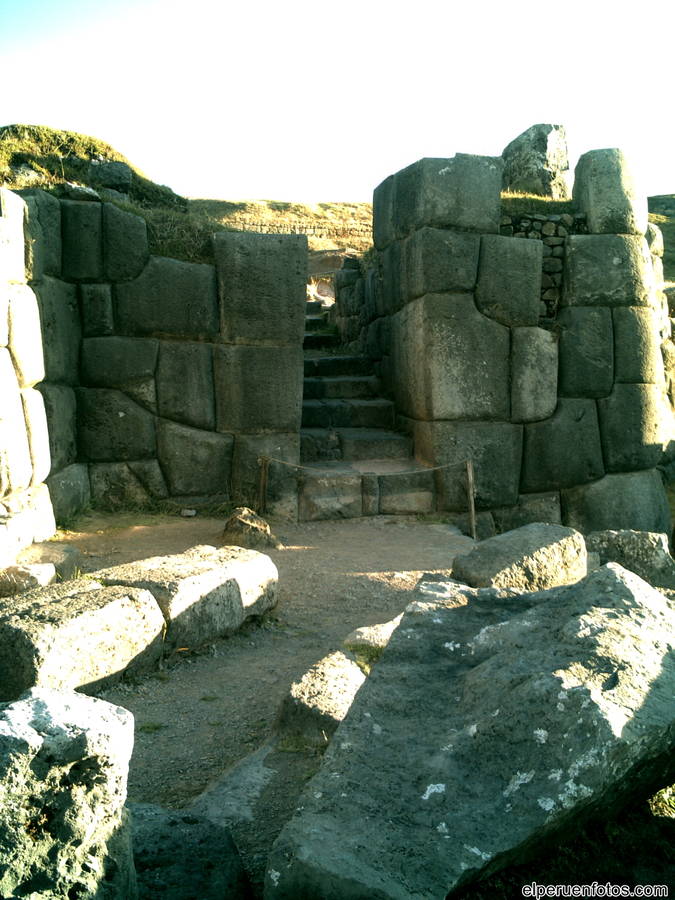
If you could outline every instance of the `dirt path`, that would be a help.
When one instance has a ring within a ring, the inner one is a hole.
[[[122,684],[104,692],[105,699],[130,709],[136,717],[136,740],[129,778],[129,799],[181,808],[243,758],[264,745],[271,735],[278,708],[291,683],[301,677],[313,663],[340,647],[345,636],[356,627],[387,621],[399,614],[409,602],[410,594],[423,572],[449,572],[453,556],[473,545],[471,541],[454,533],[448,526],[404,518],[376,518],[292,525],[272,523],[284,549],[269,552],[279,570],[279,600],[276,609],[259,625],[253,625],[204,651],[177,654],[162,671],[135,684]],[[136,559],[179,552],[200,543],[219,544],[223,520],[202,518],[143,517],[140,522],[129,515],[93,515],[80,520],[77,531],[65,535],[85,553],[85,572]],[[297,794],[319,761],[309,753],[298,751],[274,754],[266,763],[281,773],[273,789],[261,794],[254,821],[235,829],[235,837],[255,884],[259,886],[268,849],[294,807]]]

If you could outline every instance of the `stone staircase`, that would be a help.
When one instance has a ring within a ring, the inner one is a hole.
[[[412,457],[412,439],[395,430],[394,403],[380,396],[380,385],[371,360],[361,356],[339,355],[339,337],[329,332],[327,309],[318,301],[308,301],[307,306],[305,341],[305,370],[301,438],[301,461],[303,468],[299,484],[299,517],[301,521],[383,514],[398,515],[432,512],[435,507],[434,474],[428,469]]]

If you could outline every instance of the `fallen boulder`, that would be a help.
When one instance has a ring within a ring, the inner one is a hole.
[[[587,553],[583,535],[571,528],[552,524],[532,523],[519,528],[496,536],[481,542],[465,555],[455,557],[452,568],[453,577],[474,587],[509,587],[529,591],[541,590],[577,581],[587,575]]]
[[[516,138],[503,150],[502,157],[504,161],[503,178],[503,189],[516,192],[529,193],[564,200],[570,198],[569,179],[569,164],[565,129],[561,125],[537,124],[530,127]]]
[[[273,561],[263,553],[236,547],[217,548],[201,544],[177,555],[150,558],[102,570],[96,573],[97,580],[106,585],[122,585],[149,590],[159,604],[166,623],[165,641],[169,647],[182,646],[196,647],[237,630],[247,618],[261,615],[275,605],[278,573]]]
[[[265,897],[442,898],[470,882],[522,861],[596,813],[611,814],[637,793],[645,796],[675,780],[675,734],[673,722],[675,609],[661,593],[618,565],[608,564],[576,584],[534,593],[433,584],[411,605],[327,749],[322,766],[301,797],[297,811],[274,844],[266,874]]]
[[[122,708],[75,693],[35,688],[13,703],[0,705],[0,894],[4,898],[30,897],[69,900],[76,897],[106,900],[134,900],[138,896],[132,854],[128,819],[124,806],[129,761],[133,745],[133,715]]]
[[[638,575],[654,587],[675,589],[675,562],[670,554],[667,535],[660,533],[630,530],[607,530],[592,533],[586,536],[586,545],[588,550],[598,554],[600,563],[615,562]]]
[[[277,548],[281,545],[272,533],[268,522],[247,507],[239,507],[233,511],[227,520],[222,535],[222,544],[254,549]]]

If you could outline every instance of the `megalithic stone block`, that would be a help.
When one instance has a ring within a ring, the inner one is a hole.
[[[567,307],[560,310],[557,321],[560,335],[560,395],[564,397],[602,397],[610,394],[614,380],[614,343],[612,321],[612,310],[600,307]]]
[[[672,413],[662,386],[651,384],[616,383],[609,397],[597,401],[605,465],[607,472],[628,471],[654,468],[660,460],[664,445],[671,435],[672,423]]]
[[[619,382],[664,384],[664,368],[661,350],[661,338],[657,313],[651,308],[621,307],[612,310],[614,331],[615,380]]]
[[[132,280],[140,275],[149,258],[148,239],[146,222],[140,217],[120,209],[111,203],[104,203],[102,214],[103,244],[103,264],[105,279],[114,282]]]
[[[525,240],[497,235],[488,234],[481,237],[480,259],[476,289],[476,305],[482,313],[505,325],[512,326],[534,326],[538,323],[541,298],[541,284],[543,243],[537,240]]]
[[[51,462],[51,472],[54,473],[75,462],[77,450],[76,443],[76,402],[74,389],[68,386],[45,383],[41,383],[38,388],[43,397],[47,421]]]
[[[443,229],[425,227],[415,231],[403,244],[403,298],[406,302],[428,293],[471,291],[475,288],[481,237],[476,234],[454,232]]]
[[[97,388],[81,388],[77,390],[78,412],[78,442],[81,454],[85,459],[95,462],[109,462],[151,458],[156,457],[155,436],[155,420],[153,415],[138,405],[125,394],[117,390]]]
[[[391,175],[374,189],[373,200],[373,236],[375,247],[381,249],[388,245],[394,238],[395,231],[393,218],[394,214],[394,198],[395,176]]]
[[[43,398],[40,392],[32,388],[26,388],[21,391],[21,396],[24,412],[25,424],[29,445],[33,473],[31,480],[31,485],[36,486],[45,480],[50,473],[51,467],[51,459],[48,426]]]
[[[45,275],[57,277],[61,275],[62,240],[61,231],[61,205],[56,197],[42,190],[32,190],[24,196],[26,207],[25,225],[26,235],[26,276],[28,281],[37,281]]]
[[[63,277],[69,280],[98,281],[102,280],[103,268],[102,213],[102,203],[87,201],[63,200],[61,204],[62,236],[62,267]]]
[[[160,416],[197,428],[208,429],[215,429],[215,401],[213,379],[212,347],[206,343],[161,341],[156,375],[157,395],[157,408]]]
[[[21,387],[31,387],[45,378],[45,371],[42,332],[38,302],[33,290],[27,285],[11,285],[7,288],[9,295],[9,345],[18,379]]]
[[[661,475],[656,469],[633,472],[609,474],[594,483],[574,487],[561,492],[563,523],[585,533],[609,529],[624,529],[671,534],[672,524],[668,502]]]
[[[0,414],[0,433],[2,437],[0,444],[0,497],[23,490],[30,485],[32,478],[32,465],[20,390],[10,355],[7,349],[0,349],[0,356]]]
[[[23,282],[25,278],[24,229],[25,202],[20,196],[4,187],[0,187],[0,283],[7,282]]]
[[[564,289],[561,302],[563,306],[650,306],[653,302],[652,296],[655,286],[653,265],[646,240],[638,235],[572,235],[566,239]]]
[[[585,215],[589,233],[634,234],[644,235],[648,222],[647,198],[638,191],[628,163],[623,153],[619,149],[611,148],[589,151],[581,156],[576,166],[573,195],[580,212]]]
[[[35,286],[40,312],[46,379],[51,382],[75,385],[79,380],[79,361],[81,329],[76,290],[75,286],[50,277],[45,277]]]
[[[157,452],[160,464],[167,480],[170,493],[174,495],[230,495],[230,490],[233,441],[232,435],[211,432],[185,426],[160,418],[158,426]]]
[[[511,330],[511,419],[515,422],[527,422],[544,420],[554,413],[557,403],[558,369],[558,341],[555,333],[536,327],[519,327]]]

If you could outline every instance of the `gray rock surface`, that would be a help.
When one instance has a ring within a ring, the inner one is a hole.
[[[265,887],[265,897],[444,898],[448,892],[524,859],[544,844],[576,830],[581,816],[620,807],[634,791],[644,796],[675,778],[673,761],[672,696],[675,674],[668,637],[675,625],[675,612],[667,599],[634,575],[610,563],[575,585],[529,594],[430,583],[410,607],[327,749],[320,771],[307,786],[294,817],[285,825],[270,854]]]
[[[79,287],[80,307],[82,323],[82,331],[84,337],[100,336],[112,334],[114,328],[112,298],[111,286],[107,284],[81,284]]]
[[[277,569],[269,557],[252,550],[230,547],[218,549],[210,546],[196,546],[182,554],[163,557],[154,557],[99,571],[96,578],[106,585],[123,585],[150,591],[161,608],[166,624],[166,640],[170,646],[199,646],[238,629],[247,617],[262,615],[276,604]]]
[[[53,514],[59,524],[66,524],[75,514],[88,507],[91,501],[90,484],[87,464],[74,463],[48,477],[46,482],[53,509]]]
[[[476,282],[481,237],[476,234],[452,232],[444,229],[425,227],[416,231],[404,242],[402,266],[403,281],[402,288],[402,300],[406,302],[428,293],[438,293],[473,290]]]
[[[233,444],[233,436],[189,427],[160,418],[158,424],[157,447],[158,459],[166,478],[170,495],[194,495],[229,494]]]
[[[25,278],[24,238],[24,225],[25,201],[17,194],[4,187],[0,187],[0,281],[22,283]]]
[[[114,463],[89,463],[89,477],[92,505],[97,508],[112,511],[123,509],[146,507],[150,502],[151,496],[141,481],[125,462]]]
[[[213,380],[212,348],[208,344],[193,342],[179,342],[161,341],[156,375],[157,391],[157,409],[160,416],[197,428],[214,430],[215,426],[215,402]]]
[[[513,588],[523,591],[536,591],[576,582],[587,576],[587,554],[583,536],[573,529],[554,524],[532,523],[481,542],[467,554],[455,557],[452,570],[453,578],[475,587]]]
[[[577,306],[651,306],[654,286],[654,274],[650,253],[645,239],[636,235],[604,234],[600,235],[572,235],[566,239],[564,290],[562,297],[562,305]]]
[[[134,803],[129,805],[133,838],[133,849],[140,899],[147,900],[245,900],[249,897],[248,882],[237,849],[228,830],[190,811],[165,809],[156,805],[144,803]]]
[[[54,564],[44,563],[22,563],[0,570],[0,597],[12,597],[21,593],[53,583],[56,579],[56,570]]]
[[[653,384],[638,384],[616,383],[610,395],[597,401],[598,413],[605,466],[608,472],[629,471],[652,468],[659,464],[664,446],[671,434],[671,411],[661,386]]]
[[[8,349],[0,349],[0,383],[2,387],[0,394],[0,421],[3,437],[0,447],[0,497],[26,488],[30,485],[32,477],[32,465],[20,390],[11,358]]]
[[[493,509],[492,512],[497,528],[501,532],[506,532],[534,522],[541,522],[553,524],[561,524],[561,516],[560,495],[558,491],[540,493],[524,494],[519,495],[517,505]]]
[[[661,475],[656,469],[644,471],[610,474],[591,484],[577,486],[561,492],[563,523],[584,533],[612,529],[622,530],[626,529],[670,534],[672,529],[671,517]]]
[[[476,305],[483,314],[507,326],[537,326],[541,296],[542,252],[543,244],[537,240],[525,240],[498,235],[488,234],[481,237],[480,259],[476,289]]]
[[[86,338],[82,341],[81,360],[81,380],[83,385],[92,387],[125,389],[127,387],[154,377],[158,356],[159,342],[154,339],[108,336]]]
[[[311,475],[302,479],[298,487],[298,521],[307,521],[361,517],[363,510],[362,483],[361,475],[347,472],[337,472],[329,475]]]
[[[9,285],[7,289],[9,296],[9,346],[20,387],[31,387],[45,378],[45,366],[42,345],[42,332],[38,302],[33,290],[27,285]]]
[[[530,127],[507,145],[502,154],[504,162],[503,183],[504,190],[550,197],[557,200],[569,199],[569,165],[565,129],[562,125],[537,124]]]
[[[292,466],[300,461],[300,439],[297,433],[278,433],[255,435],[240,434],[236,436],[232,461],[232,492],[234,501],[241,505],[256,506],[258,502],[258,493],[260,466],[258,460],[264,455],[282,462],[271,462],[268,471],[267,494],[267,510],[270,514],[295,521],[297,517],[297,506],[298,502],[296,469]]]
[[[544,329],[535,327],[518,327],[511,330],[511,420],[515,422],[529,422],[543,420],[553,415],[557,404],[558,374],[558,340],[556,335]]]
[[[232,511],[226,522],[221,538],[224,545],[237,546],[252,549],[278,548],[280,544],[272,533],[269,523],[248,507],[239,507]]]
[[[0,809],[0,895],[7,898],[22,897],[68,900],[77,897],[105,900],[134,900],[138,897],[131,845],[130,825],[124,808],[128,767],[133,745],[133,715],[121,708],[80,694],[35,688],[13,703],[0,705],[0,791],[4,799]]]
[[[605,397],[611,392],[614,380],[614,336],[611,310],[604,307],[568,307],[560,310],[557,320],[560,332],[560,396],[565,397]]]
[[[69,386],[47,383],[42,383],[38,386],[43,398],[48,428],[51,463],[51,472],[55,473],[75,462],[77,453],[76,436],[76,402],[74,389]]]
[[[84,561],[84,556],[78,548],[70,543],[55,541],[36,542],[21,552],[16,560],[20,564],[49,564],[53,566],[61,582],[76,577],[78,570],[82,568]]]
[[[37,281],[45,275],[59,277],[61,273],[62,241],[61,234],[61,211],[59,199],[43,190],[31,189],[23,194],[26,205],[25,229],[26,233],[26,276],[28,281]]]
[[[101,388],[78,388],[77,393],[78,415],[78,441],[80,452],[85,459],[98,462],[107,462],[150,458],[156,456],[155,420],[153,416],[121,391]]]
[[[573,196],[580,212],[585,215],[589,233],[634,234],[644,235],[648,222],[647,197],[638,192],[628,163],[620,150],[612,148],[589,151],[581,156],[576,164]]]
[[[588,551],[598,554],[601,565],[611,562],[617,563],[639,576],[653,586],[671,590],[675,589],[675,562],[669,551],[668,538],[665,534],[631,530],[605,530],[586,535],[586,544]]]
[[[149,258],[147,227],[144,219],[127,211],[122,210],[110,203],[104,203],[102,214],[103,265],[105,279],[115,282],[132,280],[140,275]]]
[[[358,659],[362,659],[369,663],[371,663],[380,657],[395,630],[399,626],[403,613],[388,622],[362,627],[353,630],[343,641],[343,646],[349,651],[355,654]]]
[[[79,311],[75,286],[46,276],[35,288],[39,304],[46,377],[48,381],[72,385],[77,384],[81,331]]]
[[[68,280],[100,281],[103,273],[102,215],[100,203],[87,200],[61,200],[62,247],[62,267],[63,277]],[[94,200],[99,199],[95,195]]]
[[[631,307],[618,307],[612,310],[612,316],[614,328],[615,360],[615,381],[629,383],[654,383],[664,385],[664,363],[660,348],[661,340],[658,317],[654,309]]]
[[[21,397],[32,468],[31,485],[35,486],[43,482],[50,473],[51,465],[50,445],[47,420],[43,398],[40,392],[32,388],[26,388],[21,391]]]

